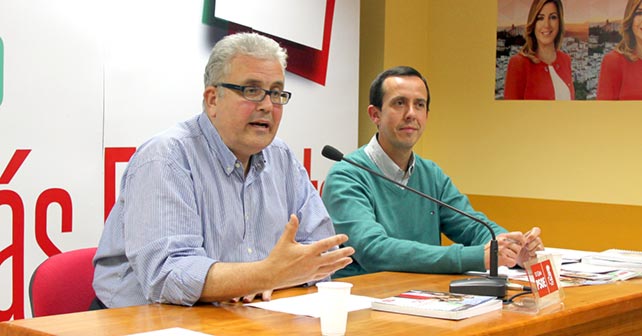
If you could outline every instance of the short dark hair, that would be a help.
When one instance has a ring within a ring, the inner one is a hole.
[[[426,104],[427,110],[429,110],[430,94],[427,82],[420,72],[409,66],[397,66],[384,71],[375,78],[370,87],[369,104],[381,109],[382,108],[384,92],[383,91],[383,82],[389,77],[412,76],[420,78],[423,82],[427,91],[427,99]]]

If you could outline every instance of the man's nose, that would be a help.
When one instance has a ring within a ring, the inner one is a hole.
[[[274,103],[273,103],[269,94],[266,94],[261,101],[257,102],[257,108],[260,110],[268,112],[272,111]]]

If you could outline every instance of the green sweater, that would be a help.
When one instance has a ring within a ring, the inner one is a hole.
[[[333,277],[343,277],[381,271],[397,271],[421,273],[462,273],[466,271],[484,271],[484,245],[492,238],[486,227],[454,212],[345,162],[341,160],[332,167],[323,186],[322,198],[333,221],[337,233],[346,233],[350,239],[344,245],[354,247],[353,263],[336,273]],[[508,231],[489,220],[484,214],[474,211],[466,196],[460,193],[446,174],[433,162],[415,155],[415,167],[407,185],[477,217],[492,226],[496,235]],[[382,172],[369,158],[363,147],[345,157],[376,171]],[[441,232],[457,244],[441,247]]]

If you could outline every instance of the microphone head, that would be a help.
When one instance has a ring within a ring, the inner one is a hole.
[[[322,150],[322,155],[327,158],[336,161],[341,161],[343,158],[343,153],[341,152],[337,149],[329,145],[325,145]]]

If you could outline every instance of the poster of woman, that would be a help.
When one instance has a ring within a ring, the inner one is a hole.
[[[561,0],[532,0],[523,34],[524,43],[519,52],[510,57],[506,72],[504,90],[504,100],[571,100],[575,98],[575,92],[571,70],[571,59],[568,54],[560,50],[564,29],[564,7]]]
[[[599,99],[622,100],[642,100],[642,92],[640,50],[640,40],[638,36],[642,36],[642,14],[634,14],[640,10],[640,0],[594,0],[588,2],[584,0],[498,0],[495,100],[592,100]],[[626,95],[606,96],[606,90],[614,91],[622,85],[621,81],[626,81]],[[604,57],[616,48],[629,51],[606,57],[607,68],[602,67]],[[602,96],[598,97],[598,84],[601,79],[603,84]],[[623,64],[627,75],[623,76]]]
[[[625,9],[620,28],[620,32],[621,38],[613,50],[605,54],[601,64],[597,90],[597,100],[642,100],[642,0],[628,0]]]

